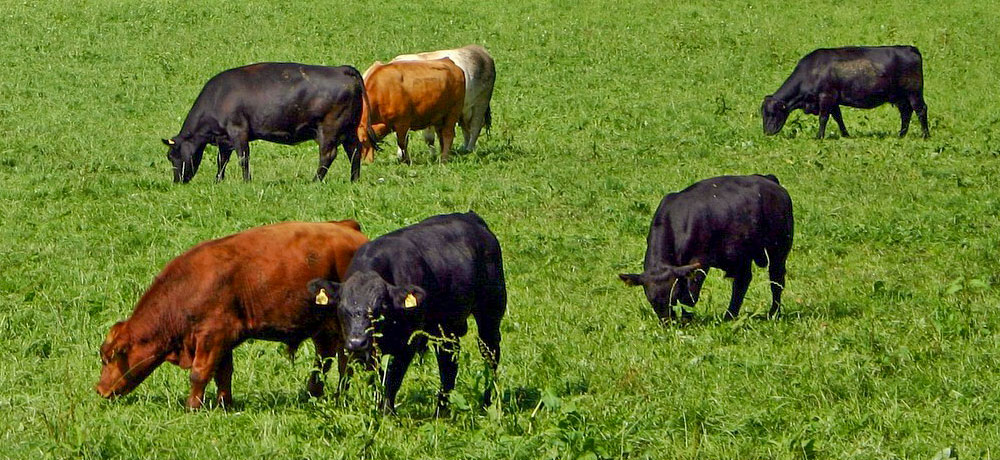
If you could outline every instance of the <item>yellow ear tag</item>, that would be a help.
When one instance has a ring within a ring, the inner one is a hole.
[[[412,293],[409,293],[406,297],[404,301],[404,307],[408,309],[415,308],[417,305],[417,301],[415,297]]]
[[[325,289],[320,289],[319,293],[317,294],[315,299],[315,303],[319,305],[329,305],[329,298],[326,293]]]

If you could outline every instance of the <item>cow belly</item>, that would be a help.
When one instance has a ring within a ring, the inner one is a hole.
[[[281,131],[262,133],[255,133],[254,139],[264,140],[270,142],[286,145],[295,145],[308,140],[313,140],[316,136],[316,131],[312,126],[301,128],[294,132],[281,132]]]

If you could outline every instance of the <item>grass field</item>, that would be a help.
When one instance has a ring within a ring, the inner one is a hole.
[[[342,458],[415,459],[434,458],[929,459],[951,445],[964,459],[1000,457],[1000,277],[997,272],[1000,249],[1000,90],[1000,34],[990,2],[851,2],[842,5],[778,1],[666,2],[638,0],[474,2],[211,2],[86,0],[58,2],[0,0],[0,370],[0,458]],[[371,238],[438,213],[470,210],[483,215],[503,245],[510,294],[500,370],[501,400],[489,411],[476,410],[483,370],[472,331],[465,341],[451,418],[432,418],[437,372],[430,355],[410,369],[401,391],[398,417],[380,418],[361,378],[343,399],[306,399],[303,386],[311,364],[311,344],[291,362],[277,343],[251,342],[235,350],[235,409],[186,412],[187,374],[165,364],[129,397],[105,402],[92,389],[100,373],[97,350],[109,326],[127,314],[164,263],[198,242],[274,221],[356,218]],[[204,81],[221,70],[257,61],[278,60],[365,67],[401,53],[461,46],[469,42],[487,46],[498,64],[492,130],[476,152],[443,165],[413,137],[413,166],[396,164],[394,139],[353,185],[342,153],[324,183],[311,182],[318,157],[314,142],[291,147],[256,142],[252,146],[253,183],[241,183],[235,161],[225,184],[214,184],[214,147],[191,184],[175,186],[160,138],[174,136]],[[729,297],[728,281],[711,273],[692,325],[662,329],[640,290],[625,288],[615,274],[640,270],[649,222],[660,197],[708,176],[775,173],[794,199],[797,234],[789,262],[785,315],[778,322],[761,319],[770,303],[764,270],[757,270],[740,321],[720,321]],[[796,112],[778,137],[762,136],[760,99],[776,90],[801,56],[816,48],[854,44],[914,44],[922,50],[932,138],[922,141],[915,119],[909,138],[897,139],[898,114],[894,108],[843,111],[852,138],[842,140],[832,127],[825,141],[816,141],[817,118]]]

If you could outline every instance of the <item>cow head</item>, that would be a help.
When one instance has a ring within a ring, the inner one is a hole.
[[[100,349],[100,356],[102,363],[101,377],[94,389],[104,398],[111,398],[128,394],[146,378],[163,360],[162,354],[157,351],[152,344],[134,340],[131,332],[128,327],[128,323],[123,321],[113,325]]]
[[[423,323],[425,291],[414,285],[398,286],[390,284],[373,271],[354,273],[343,284],[317,278],[309,283],[308,289],[317,307],[335,307],[344,336],[344,341],[347,351],[357,355],[362,355],[370,353],[377,337],[387,337],[379,340],[408,340],[411,333]]]
[[[774,95],[765,96],[762,106],[763,131],[768,135],[773,135],[778,133],[782,128],[785,123],[790,112],[786,104],[773,96]]]
[[[174,182],[188,183],[198,170],[203,157],[204,145],[180,137],[176,137],[171,139],[162,139],[162,142],[169,147],[167,158],[172,162]]]
[[[673,319],[675,315],[672,307],[678,303],[693,307],[699,298],[701,287],[705,278],[705,273],[701,264],[697,263],[681,266],[662,266],[652,270],[648,269],[640,274],[619,274],[620,279],[630,286],[642,286],[649,302],[660,319],[664,321]]]

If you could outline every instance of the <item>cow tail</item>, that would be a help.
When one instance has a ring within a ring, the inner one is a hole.
[[[368,107],[367,113],[366,128],[367,134],[375,151],[382,151],[377,137],[372,126],[372,108],[364,84],[362,83],[361,89],[364,106]]]

